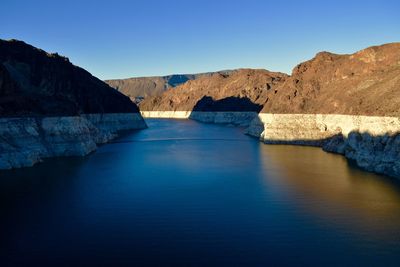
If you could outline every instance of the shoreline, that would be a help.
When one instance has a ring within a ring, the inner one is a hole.
[[[139,113],[110,113],[106,114],[83,114],[79,116],[27,117],[18,117],[0,118],[0,169],[10,169],[33,166],[47,158],[69,156],[84,156],[96,150],[98,144],[103,144],[117,137],[119,132],[126,130],[143,129],[147,127],[146,123]]]
[[[197,121],[209,123],[230,124],[241,126],[248,126],[245,133],[258,139],[265,144],[281,144],[311,146],[321,147],[324,151],[342,155],[348,159],[354,160],[359,167],[367,171],[386,175],[400,179],[400,117],[333,114],[276,114],[248,112],[212,112],[168,111],[142,111],[143,118],[159,118],[192,119]],[[251,121],[245,120],[252,117]]]

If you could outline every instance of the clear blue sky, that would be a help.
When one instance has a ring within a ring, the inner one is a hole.
[[[400,41],[400,0],[330,1],[279,1],[255,0],[171,1],[142,0],[123,1],[43,0],[22,1],[18,0],[0,0],[0,39],[20,39],[50,52],[56,52],[69,57],[73,63],[86,69],[96,76],[102,79],[171,74],[176,73],[192,73],[244,67],[261,68],[290,73],[295,64],[310,58],[316,53],[323,50],[339,53],[351,53],[368,46],[392,42]]]

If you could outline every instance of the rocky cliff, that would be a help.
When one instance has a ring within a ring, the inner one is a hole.
[[[363,115],[372,116],[400,116],[400,43],[392,43],[379,46],[373,46],[350,55],[341,55],[325,52],[318,53],[314,58],[298,65],[293,70],[292,75],[277,87],[277,93],[271,96],[269,102],[265,103],[262,113],[293,114],[306,113]]]
[[[324,52],[317,54],[314,58],[295,67],[291,76],[276,88],[276,94],[272,95],[257,118],[252,121],[248,133],[258,137],[266,143],[277,143],[311,145],[317,145],[328,151],[343,154],[348,158],[355,161],[357,165],[367,170],[400,178],[400,146],[399,139],[400,125],[399,121],[400,109],[400,43],[381,45],[365,49],[350,55],[340,55]]]
[[[348,158],[353,160],[362,168],[400,178],[399,164],[400,158],[399,132],[400,126],[398,120],[400,113],[400,43],[392,43],[379,46],[374,46],[349,55],[340,55],[327,52],[318,53],[314,58],[296,66],[290,76],[261,70],[237,70],[228,75],[215,75],[188,82],[176,88],[145,100],[141,105],[141,109],[145,111],[145,116],[172,116],[184,114],[186,118],[191,118],[202,121],[219,123],[223,122],[244,125],[242,112],[253,112],[247,119],[252,121],[247,132],[267,143],[278,143],[322,146],[327,151],[343,154]],[[242,119],[232,120],[232,115]]]
[[[44,158],[58,156],[64,156],[85,155],[96,149],[96,144],[105,142],[115,137],[118,131],[123,130],[144,128],[146,125],[136,105],[132,103],[130,99],[109,86],[86,71],[70,63],[68,59],[57,54],[51,54],[20,41],[14,40],[6,41],[0,39],[0,169],[30,166]]]
[[[172,90],[168,90],[161,94],[148,98],[141,102],[140,107],[145,116],[163,116],[164,111],[166,116],[173,116],[183,111],[191,118],[199,121],[221,123],[228,123],[242,125],[248,125],[251,121],[263,107],[263,104],[267,101],[270,94],[274,94],[276,87],[287,78],[287,74],[265,71],[267,70],[240,69],[225,73],[216,73],[208,77],[201,77],[195,80],[186,82]]]

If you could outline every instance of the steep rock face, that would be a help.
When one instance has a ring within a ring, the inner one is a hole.
[[[84,156],[97,148],[96,144],[105,142],[117,136],[117,131],[132,129],[141,129],[147,127],[137,107],[130,99],[109,86],[86,71],[71,64],[67,58],[35,48],[23,42],[14,40],[8,41],[0,40],[0,169],[7,169],[31,166],[45,158],[61,156]]]
[[[195,80],[186,82],[186,83],[172,90],[168,90],[161,94],[145,99],[140,105],[143,115],[153,117],[157,116],[162,117],[167,117],[182,118],[182,111],[186,114],[183,118],[188,118],[203,122],[212,123],[230,124],[244,126],[248,126],[252,120],[262,108],[264,103],[268,100],[269,95],[274,93],[274,88],[280,83],[286,79],[286,74],[270,72],[265,70],[241,69],[225,73],[216,73],[208,77],[201,77]]]
[[[70,63],[68,59],[57,54],[50,54],[20,41],[13,40],[9,41],[0,40],[0,116],[39,115],[76,115],[88,113],[138,113],[138,108],[127,97],[112,88],[86,71]]]
[[[318,53],[314,58],[295,67],[291,76],[276,88],[276,92],[264,106],[258,117],[254,119],[247,133],[258,137],[266,143],[278,143],[322,146],[324,150],[341,154],[356,162],[358,166],[367,170],[400,178],[400,148],[398,135],[400,131],[400,42],[367,48],[351,55],[338,55],[326,52]]]
[[[361,133],[356,131],[351,133],[346,137],[339,135],[335,136],[323,144],[323,149],[326,151],[341,154],[347,158],[355,161],[358,166],[368,171],[384,174],[397,178],[400,178],[400,136],[398,133],[393,135],[387,134],[373,136],[368,133]]]
[[[177,87],[173,90],[168,90],[159,95],[145,99],[140,105],[141,110],[146,111],[242,111],[259,111],[264,103],[268,100],[269,94],[273,94],[275,87],[287,78],[287,74],[271,72],[265,70],[243,69],[239,69],[228,74],[220,73],[216,73],[208,77],[201,77],[195,80],[187,82]]]
[[[200,73],[198,74],[177,74],[165,76],[143,77],[122,79],[106,80],[105,82],[122,93],[126,95],[132,99],[130,100],[136,101],[140,98],[144,98],[156,95],[161,93],[168,89],[176,87],[190,80],[196,79],[200,77],[209,77],[214,73]],[[222,71],[218,73],[223,73],[227,74],[231,71]]]
[[[350,55],[338,55],[326,52],[319,53],[312,59],[300,64],[294,68],[292,75],[276,88],[276,92],[264,106],[262,113],[287,114],[337,114],[383,116],[400,116],[400,43],[392,43],[379,46],[370,47]]]

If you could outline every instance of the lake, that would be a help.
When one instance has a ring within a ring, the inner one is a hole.
[[[400,264],[400,184],[387,177],[365,172],[355,167],[342,156],[326,153],[319,148],[279,145],[266,145],[244,134],[241,128],[200,123],[188,120],[148,120],[148,129],[127,134],[109,144],[104,145],[88,157],[51,159],[31,168],[0,172],[0,266],[28,264],[46,266],[108,265],[147,266],[256,266],[279,265],[358,265],[395,266]]]

